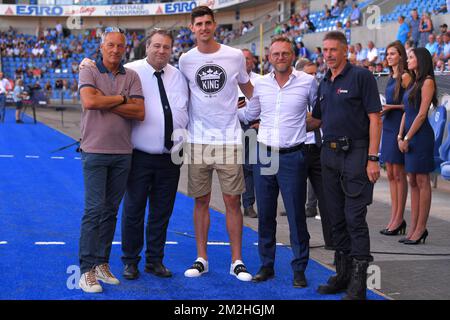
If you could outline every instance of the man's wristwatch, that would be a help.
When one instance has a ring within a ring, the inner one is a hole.
[[[368,155],[368,161],[379,162],[379,157],[374,155]]]
[[[409,141],[409,138],[406,134],[403,140],[406,142]]]

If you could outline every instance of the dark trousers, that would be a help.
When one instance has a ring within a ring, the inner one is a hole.
[[[321,159],[320,158],[321,149],[314,144],[308,144],[305,148],[305,152],[307,167],[307,176],[313,188],[315,194],[318,200],[318,204],[320,212],[321,220],[322,227],[325,246],[329,247],[333,247],[331,228],[330,214],[328,210],[323,188]]]
[[[173,164],[170,154],[157,155],[153,154],[149,154],[138,150],[133,151],[132,165],[128,181],[124,202],[122,217],[122,247],[123,255],[122,260],[124,264],[138,264],[140,260],[140,254],[143,248],[144,242],[144,227],[145,213],[148,199],[149,205],[148,216],[145,234],[146,240],[146,250],[145,254],[147,263],[158,262],[162,262],[164,255],[164,250],[169,220],[172,214],[177,191],[180,174],[180,166]]]
[[[305,212],[306,190],[306,162],[302,151],[300,150],[288,154],[268,153],[269,156],[276,157],[279,155],[279,168],[277,173],[269,175],[263,175],[261,169],[270,165],[262,164],[258,155],[258,163],[254,168],[254,173],[256,197],[258,209],[258,248],[261,262],[264,267],[269,267],[273,268],[275,259],[276,246],[277,208],[277,201],[280,190],[285,206],[289,225],[290,235],[290,242],[294,256],[291,264],[293,271],[304,271],[308,263],[309,255],[309,241],[310,237],[307,228]]]
[[[81,234],[79,246],[80,271],[84,273],[101,264],[108,263],[115,231],[119,206],[124,194],[131,163],[131,155],[118,155],[83,153],[82,154],[82,160],[85,190],[85,208],[81,226]]]
[[[251,146],[249,141],[244,141],[244,150],[245,160],[243,166],[244,177],[245,181],[245,185],[246,191],[242,195],[242,203],[244,208],[246,209],[253,206],[255,202],[255,194],[254,185],[253,170],[254,164],[251,164],[252,157],[250,157],[251,152],[253,152],[251,148],[256,149],[256,146]],[[244,132],[248,130],[256,130],[249,127],[251,126],[241,123],[241,127]]]
[[[331,218],[333,242],[337,251],[341,251],[357,259],[367,259],[372,260],[370,253],[370,242],[368,226],[366,220],[367,210],[367,206],[372,203],[373,193],[373,185],[368,179],[366,171],[368,148],[352,148],[352,150],[346,153],[324,146],[321,153],[322,171],[323,183],[327,208]]]

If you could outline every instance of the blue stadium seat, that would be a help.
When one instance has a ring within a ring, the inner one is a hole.
[[[433,129],[435,137],[434,150],[434,156],[435,170],[439,172],[440,165],[444,160],[440,156],[439,150],[442,144],[445,129],[445,125],[447,120],[447,111],[445,106],[441,105],[434,110],[430,115],[428,119]]]
[[[450,180],[450,124],[449,122],[447,129],[447,137],[446,141],[442,144],[440,152],[441,159],[444,161],[441,164],[441,176],[446,180]]]

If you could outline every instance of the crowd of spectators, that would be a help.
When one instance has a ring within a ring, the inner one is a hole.
[[[436,72],[450,71],[448,64],[448,62],[450,55],[450,35],[447,24],[444,23],[439,26],[439,29],[435,27],[429,13],[425,12],[420,16],[417,9],[413,9],[408,18],[401,16],[398,19],[399,29],[398,27],[397,39],[408,49],[415,47],[425,47],[431,54]],[[446,5],[442,5],[434,14],[441,13],[447,13],[447,9]]]
[[[450,71],[448,64],[449,54],[450,49],[449,44],[450,37],[445,23],[440,26],[439,32],[435,32],[430,13],[424,12],[420,17],[417,10],[413,10],[408,18],[401,16],[398,18],[399,28],[397,39],[403,43],[408,50],[414,47],[424,47],[428,49],[432,55],[435,66],[435,72],[441,72]],[[316,63],[318,67],[318,78],[322,78],[326,68],[320,48],[314,48],[314,52],[309,52],[302,40],[304,34],[315,31],[315,27],[309,19],[309,12],[307,5],[303,5],[300,13],[292,14],[289,20],[284,23],[277,24],[274,30],[274,35],[281,35],[286,36],[292,40],[296,45],[296,54],[299,61],[307,60]],[[372,40],[364,44],[356,43],[349,45],[348,59],[352,63],[366,68],[377,74],[390,73],[385,58],[385,49],[377,46]],[[361,12],[356,1],[337,0],[331,8],[325,5],[324,12],[321,20],[332,19],[341,16],[347,6],[352,6],[351,14],[342,21],[337,21],[333,30],[340,31],[345,34],[353,27],[361,25]],[[432,14],[443,13],[448,13],[445,4]],[[269,72],[271,69],[270,65],[264,63],[264,72]]]
[[[95,59],[99,56],[98,48],[103,27],[100,21],[96,28],[86,30],[78,36],[72,36],[69,31],[63,28],[61,24],[56,24],[54,28],[43,29],[38,26],[34,35],[29,35],[18,33],[11,27],[6,31],[0,33],[0,52],[4,65],[10,61],[14,61],[14,69],[5,75],[13,83],[21,79],[26,85],[26,92],[43,90],[49,100],[52,96],[52,92],[61,91],[63,97],[67,98],[69,96],[75,99],[77,95],[77,84],[79,63],[82,57],[87,56]],[[131,61],[135,59],[135,53],[144,35],[139,35],[134,32],[126,34],[127,40],[126,61]]]
[[[83,56],[88,56],[93,59],[97,58],[98,52],[86,52],[86,43],[96,42],[92,47],[98,48],[99,40],[103,29],[103,25],[100,20],[95,28],[87,29],[79,37],[70,37],[66,30],[59,24],[52,28],[43,29],[38,27],[34,37],[27,36],[17,33],[11,28],[4,32],[0,32],[0,49],[2,57],[22,58],[24,63],[15,70],[14,74],[8,74],[12,81],[32,79],[34,84],[43,79],[48,72],[61,69],[63,61],[71,61],[68,72],[77,75],[79,59],[73,59]],[[441,25],[439,31],[435,30],[429,14],[423,13],[421,17],[416,10],[412,10],[410,17],[399,17],[398,21],[399,25],[398,40],[402,42],[408,50],[414,47],[426,47],[432,55],[436,71],[449,71],[448,63],[450,47],[450,36],[445,23]],[[314,32],[316,28],[309,18],[310,13],[307,4],[302,4],[300,11],[291,15],[290,19],[284,23],[275,25],[274,35],[283,35],[288,37],[296,44],[295,51],[298,60],[307,60],[317,64],[319,80],[326,73],[326,66],[320,46],[308,51],[302,40],[303,35],[309,32]],[[349,45],[348,59],[352,63],[367,68],[375,73],[388,73],[389,69],[385,60],[384,48],[377,48],[373,41],[369,41],[365,44],[357,43]],[[361,24],[361,12],[356,1],[337,0],[331,8],[326,5],[322,19],[326,19],[340,16],[347,6],[352,6],[351,14],[342,22],[338,20],[334,29],[344,33],[353,27]],[[173,31],[174,41],[171,64],[177,67],[180,56],[194,46],[196,40],[189,28],[184,27]],[[218,26],[216,33],[216,39],[219,43],[228,44],[235,39],[255,29],[251,21],[242,21],[239,28],[232,29],[231,26]],[[59,79],[53,83],[44,78],[44,88],[49,98],[53,90],[69,90],[76,96],[77,77],[72,79]],[[127,47],[125,61],[133,61],[137,56],[136,52],[144,35],[139,35],[135,33],[127,33]],[[265,48],[261,65],[259,57],[255,57],[256,72],[269,73],[272,67],[268,61],[268,48]],[[46,58],[44,63],[38,65],[32,62],[37,58]],[[439,13],[447,12],[445,6],[439,9]],[[255,54],[255,48],[249,48]]]

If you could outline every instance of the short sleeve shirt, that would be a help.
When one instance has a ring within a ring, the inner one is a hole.
[[[131,139],[132,120],[126,119],[108,110],[87,110],[83,106],[81,122],[81,149],[85,152],[89,153],[112,154],[131,154],[133,149]],[[95,67],[87,67],[80,70],[79,79],[79,90],[85,87],[92,87],[101,91],[105,96],[122,95],[133,98],[139,98],[144,99],[142,89],[141,82],[137,73],[130,69],[126,69],[122,65],[116,75],[108,71],[100,60]]]
[[[316,104],[313,110],[313,117],[322,120],[322,128],[325,142],[327,141],[346,136],[354,140],[369,140],[369,121],[368,114],[382,111],[377,84],[375,79],[371,72],[366,69],[352,65],[348,61],[343,71],[332,82],[330,70],[320,84],[318,92]]]
[[[199,144],[212,144],[219,145],[228,144],[233,145],[242,144],[241,129],[237,114],[238,90],[238,84],[244,84],[250,81],[249,75],[246,71],[245,59],[242,51],[222,44],[220,48],[216,53],[208,54],[201,53],[196,47],[192,49],[187,53],[182,55],[179,62],[180,70],[187,79],[190,91],[189,114],[189,133],[188,142]]]

